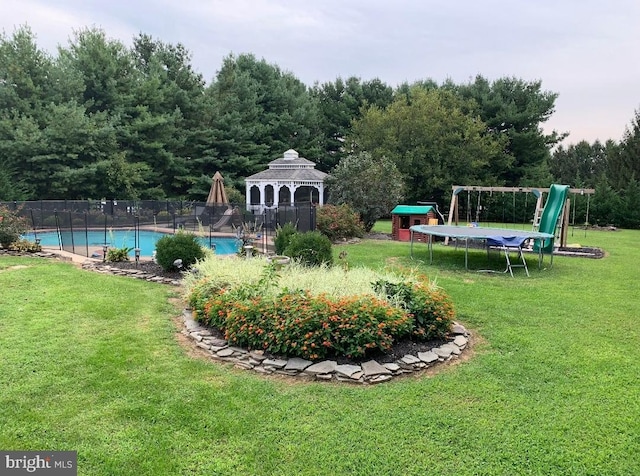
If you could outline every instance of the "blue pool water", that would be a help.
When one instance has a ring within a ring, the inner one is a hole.
[[[106,233],[106,242],[110,248],[135,248],[135,238],[133,230],[114,230]],[[105,231],[89,231],[86,235],[83,231],[73,233],[73,242],[76,248],[84,248],[88,242],[88,247],[102,247],[105,243]],[[152,257],[157,241],[167,234],[159,232],[144,230],[139,230],[139,246],[141,256]],[[233,254],[238,251],[239,243],[236,238],[214,237],[211,242],[215,248],[215,252],[220,255]],[[60,247],[58,232],[37,232],[41,246]],[[65,247],[70,246],[72,240],[71,233],[67,232],[62,236]],[[209,248],[210,243],[208,237],[198,238],[204,247]],[[34,233],[24,234],[25,239],[35,241]],[[135,255],[132,250],[129,255]]]

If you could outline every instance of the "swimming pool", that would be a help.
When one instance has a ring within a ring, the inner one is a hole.
[[[66,248],[70,247],[72,242],[76,248],[94,247],[102,248],[105,243],[105,231],[75,231],[72,236],[71,232],[62,232],[62,240]],[[135,234],[133,230],[115,229],[106,233],[106,244],[111,248],[135,248]],[[140,256],[151,257],[154,251],[158,240],[168,234],[149,230],[139,230],[139,237]],[[212,237],[211,242],[216,254],[224,255],[237,253],[240,243],[236,238]],[[56,231],[50,232],[38,232],[37,236],[42,246],[61,247],[60,238]],[[210,244],[209,237],[199,237],[200,241],[204,247],[209,248]],[[36,235],[32,232],[22,236],[26,239],[35,242]],[[134,252],[130,251],[130,256],[134,257]]]

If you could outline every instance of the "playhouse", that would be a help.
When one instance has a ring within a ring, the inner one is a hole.
[[[391,211],[392,219],[392,236],[393,240],[402,241],[410,241],[410,227],[414,225],[437,225],[438,221],[433,206],[414,205],[398,205]],[[417,241],[424,241],[426,236],[419,234],[413,239]]]

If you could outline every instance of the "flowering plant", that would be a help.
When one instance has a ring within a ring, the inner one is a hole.
[[[21,235],[27,231],[28,227],[26,218],[20,216],[17,212],[9,210],[6,206],[0,206],[0,246],[6,249],[10,248],[11,245],[19,240]]]
[[[333,241],[349,238],[358,237],[363,237],[365,232],[364,227],[357,213],[352,210],[347,204],[337,205],[326,205],[317,209],[316,226],[319,231]]]

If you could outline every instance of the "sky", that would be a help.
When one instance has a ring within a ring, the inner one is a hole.
[[[140,32],[169,44],[182,43],[192,54],[192,66],[210,83],[227,55],[250,53],[293,74],[308,86],[354,76],[367,80],[378,78],[393,87],[404,82],[432,79],[439,83],[449,79],[457,83],[468,83],[479,74],[490,80],[511,76],[527,81],[541,81],[543,90],[557,93],[555,112],[543,126],[546,131],[569,132],[565,145],[586,141],[620,140],[640,107],[640,2],[636,0],[345,0],[97,0],[0,0],[0,30],[9,35],[19,26],[28,25],[36,35],[38,46],[55,56],[59,45],[66,46],[76,30],[91,27],[102,28],[110,39],[118,39],[128,46]]]

